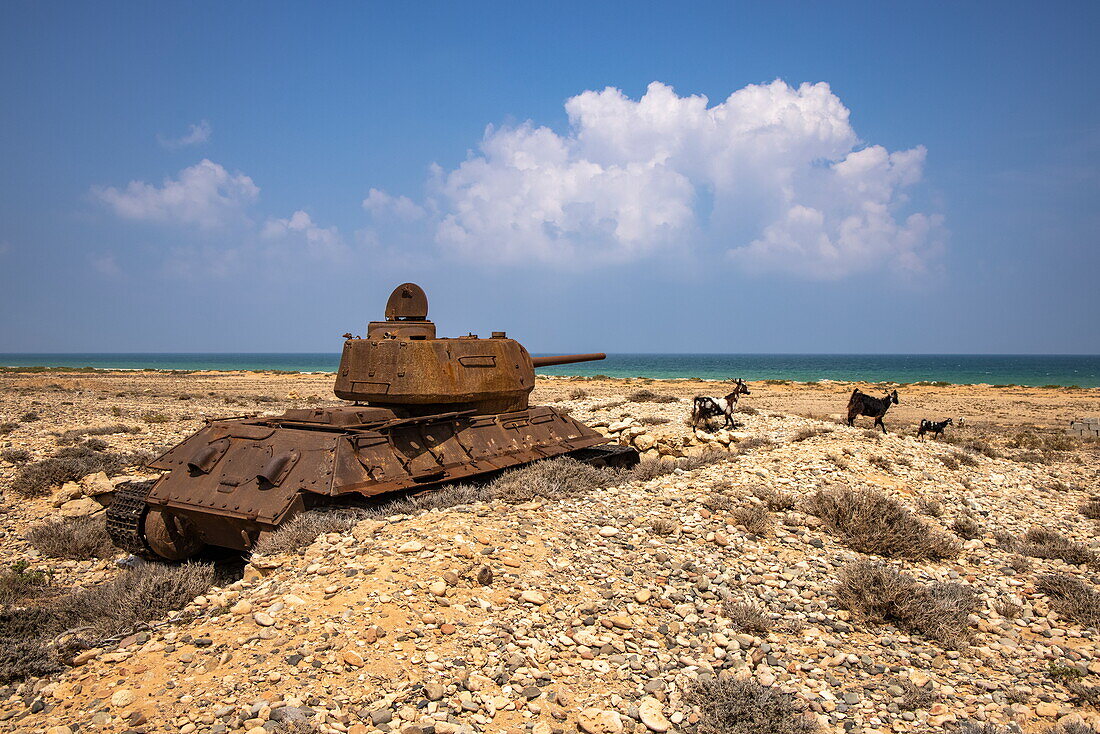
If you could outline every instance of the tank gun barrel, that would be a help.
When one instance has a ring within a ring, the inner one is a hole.
[[[579,354],[541,357],[532,357],[532,363],[535,368],[575,363],[582,362],[602,360],[606,358],[606,354],[602,353],[593,353],[589,354]]]

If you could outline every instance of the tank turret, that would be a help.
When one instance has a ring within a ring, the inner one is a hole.
[[[455,338],[438,338],[434,324],[427,319],[427,299],[423,290],[415,284],[405,283],[395,289],[386,304],[386,320],[369,323],[366,338],[346,338],[334,390],[339,398],[379,407],[399,407],[414,414],[469,410],[482,415],[525,410],[534,384],[534,367],[604,359],[603,353],[532,358],[522,345],[502,332],[493,332],[490,338],[480,338],[472,334]]]

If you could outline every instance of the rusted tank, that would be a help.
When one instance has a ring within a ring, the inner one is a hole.
[[[484,339],[471,334],[454,338],[437,338],[435,325],[427,319],[427,299],[421,287],[408,282],[395,289],[387,304],[384,320],[369,323],[365,338],[347,334],[333,392],[348,405],[287,411],[280,416],[214,420],[148,465],[165,473],[153,484],[123,486],[107,514],[108,529],[116,544],[138,554],[172,560],[187,559],[209,545],[246,551],[263,535],[312,506],[401,491],[422,490],[563,454],[599,464],[628,465],[638,462],[635,450],[609,444],[606,438],[559,410],[528,404],[537,367],[603,359],[603,353],[532,358],[523,346],[499,331]]]

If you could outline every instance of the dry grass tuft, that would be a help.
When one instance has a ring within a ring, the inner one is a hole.
[[[581,400],[588,397],[588,392],[583,389],[578,388],[572,390],[569,394],[568,399],[574,401]]]
[[[890,472],[893,463],[888,458],[876,455],[872,455],[867,459],[868,463],[884,471]]]
[[[650,521],[649,525],[651,532],[657,535],[666,536],[674,534],[679,528],[679,524],[672,520],[664,518],[658,518]]]
[[[691,730],[696,734],[810,734],[819,731],[811,716],[806,714],[799,701],[792,695],[775,688],[764,686],[752,679],[711,679],[698,682],[686,692],[685,697],[688,703],[699,708],[700,720]]]
[[[1100,593],[1095,588],[1076,578],[1065,574],[1049,574],[1037,578],[1036,589],[1050,598],[1052,607],[1060,614],[1066,618],[1085,627],[1100,628]]]
[[[755,436],[744,440],[736,444],[737,453],[742,454],[746,453],[751,450],[759,448],[770,448],[776,446],[775,441],[769,438],[760,436]]]
[[[63,633],[79,634],[81,640],[70,643],[74,649],[93,646],[98,641],[131,631],[143,623],[164,617],[168,613],[179,609],[210,588],[214,580],[214,566],[194,564],[175,565],[145,564],[109,581],[35,604],[0,613],[0,682],[8,682],[58,669],[66,651],[52,646],[49,642]]]
[[[773,527],[773,522],[770,514],[763,505],[754,504],[734,509],[730,513],[731,519],[735,525],[742,526],[750,533],[761,536],[769,534]]]
[[[128,434],[140,433],[142,429],[138,427],[131,426],[123,424],[113,424],[109,425],[96,427],[87,427],[65,431],[57,435],[57,441],[59,445],[71,445],[88,436],[97,436],[117,434],[123,433]]]
[[[873,490],[854,490],[847,488],[822,489],[807,500],[807,511],[823,520],[827,527],[842,536],[848,546],[858,551],[882,556],[918,560],[926,559],[935,560],[955,557],[961,548],[956,539],[930,526],[899,502]]]
[[[772,627],[772,623],[765,615],[763,609],[751,602],[745,601],[726,600],[723,605],[723,613],[739,631],[761,635],[766,635]]]
[[[115,555],[116,551],[107,533],[104,518],[100,517],[64,518],[53,520],[31,527],[26,534],[26,540],[46,557],[80,560],[96,558],[107,558]]]
[[[668,403],[679,402],[679,398],[670,395],[657,393],[651,390],[643,388],[629,394],[627,397],[628,402],[641,403],[645,402],[652,403]]]
[[[796,502],[796,496],[791,493],[776,489],[763,485],[757,485],[752,488],[752,494],[762,502],[771,511],[788,511],[794,509]]]
[[[920,512],[931,517],[941,517],[944,512],[944,508],[942,502],[935,498],[921,497],[917,499],[917,507]]]
[[[984,531],[982,525],[977,522],[974,517],[967,513],[963,513],[953,521],[951,528],[954,533],[965,539],[969,540],[981,537]]]
[[[807,440],[816,436],[832,432],[830,429],[805,427],[800,430],[791,437],[791,442],[799,442]]]
[[[593,467],[568,457],[563,457],[531,464],[506,472],[489,485],[491,497],[505,502],[518,503],[530,501],[536,498],[557,499],[585,494],[608,484],[615,472]]]
[[[1083,544],[1070,540],[1055,531],[1036,526],[1027,531],[1015,550],[1031,557],[1046,559],[1060,559],[1074,565],[1084,565],[1095,568],[1100,568],[1100,556]]]
[[[365,512],[352,509],[343,508],[339,509],[320,509],[303,512],[282,525],[275,531],[260,538],[253,549],[256,554],[271,555],[301,550],[308,546],[320,535],[333,532],[345,533],[366,516]]]
[[[671,422],[671,419],[660,416],[644,416],[637,419],[642,425],[663,425]]]
[[[0,450],[0,460],[6,461],[13,464],[26,464],[31,460],[32,456],[31,452],[25,449],[9,448]]]
[[[730,460],[731,456],[729,452],[719,449],[706,449],[701,452],[680,458],[676,461],[677,467],[685,471],[690,471]]]
[[[1091,519],[1100,520],[1100,498],[1093,498],[1080,506],[1079,511],[1084,516]]]
[[[861,619],[873,623],[891,623],[902,629],[920,634],[949,646],[956,646],[965,642],[969,636],[969,614],[977,608],[976,593],[969,587],[961,584],[945,583],[922,584],[884,564],[863,560],[849,564],[841,569],[839,582],[835,591],[838,603]]]
[[[107,444],[99,439],[86,439],[81,444],[63,447],[50,458],[23,466],[11,484],[11,488],[15,493],[25,496],[41,496],[67,481],[76,481],[88,474],[101,471],[111,475],[120,474],[125,468],[143,463],[154,457],[148,452],[107,452]]]

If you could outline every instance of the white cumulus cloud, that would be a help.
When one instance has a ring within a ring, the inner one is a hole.
[[[195,165],[184,169],[174,178],[166,178],[160,187],[141,181],[131,181],[124,190],[113,187],[93,187],[93,195],[113,209],[118,216],[128,219],[181,223],[207,228],[218,227],[244,219],[244,208],[258,199],[259,189],[246,174],[228,172],[223,166],[206,159]]]
[[[451,171],[436,170],[427,207],[372,189],[363,206],[372,211],[436,212],[435,240],[442,249],[461,258],[493,262],[535,262],[555,265],[616,263],[665,252],[725,253],[730,261],[752,272],[777,271],[810,278],[839,278],[858,271],[887,266],[920,271],[942,239],[942,218],[908,210],[906,190],[920,181],[926,153],[923,147],[894,152],[862,143],[849,122],[849,111],[825,82],[794,87],[777,80],[769,84],[745,86],[714,106],[703,95],[679,96],[671,87],[654,81],[637,101],[612,88],[584,92],[565,102],[570,124],[564,135],[529,122],[515,127],[487,128],[478,152]]]
[[[287,219],[270,219],[265,223],[262,234],[267,239],[277,239],[297,236],[304,239],[308,254],[322,258],[338,257],[344,252],[345,245],[336,227],[321,227],[314,223],[307,212],[298,209]]]
[[[208,121],[204,119],[198,123],[190,124],[187,133],[178,138],[169,138],[158,134],[157,138],[161,145],[167,148],[176,148],[200,144],[208,141],[212,133],[212,127]]]
[[[395,197],[385,192],[372,187],[363,201],[361,206],[376,217],[392,216],[403,221],[413,221],[424,217],[426,213],[423,207],[412,201],[409,197],[403,196]]]

